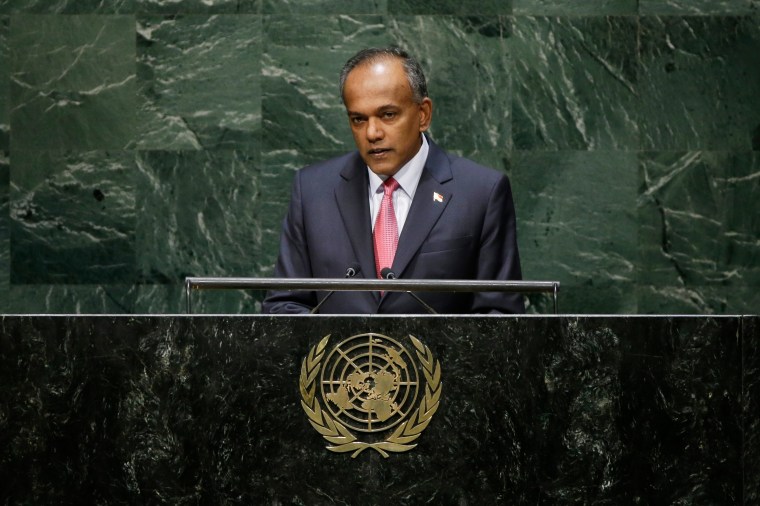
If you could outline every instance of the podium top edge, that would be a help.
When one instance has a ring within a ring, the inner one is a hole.
[[[435,315],[423,313],[415,314],[294,314],[271,314],[209,313],[138,313],[134,314],[110,313],[11,313],[0,314],[0,318],[32,317],[51,318],[119,318],[123,319],[136,318],[226,318],[283,318],[288,317],[337,318],[378,318],[382,319],[393,318],[509,318],[617,318],[654,319],[673,318],[716,319],[760,318],[760,314],[723,314],[719,315],[709,314],[582,314],[575,313],[561,314],[439,314]]]

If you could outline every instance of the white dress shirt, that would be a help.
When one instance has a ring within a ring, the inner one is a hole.
[[[417,154],[398,171],[393,177],[399,183],[399,187],[393,194],[393,202],[398,228],[400,235],[409,212],[428,154],[429,146],[425,136],[421,134],[422,144]],[[369,203],[373,229],[382,201],[384,193],[382,185],[388,176],[378,176],[367,167],[369,175]]]

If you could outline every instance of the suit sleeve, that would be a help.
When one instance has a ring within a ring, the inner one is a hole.
[[[284,220],[280,240],[280,246],[278,258],[275,268],[275,277],[292,278],[311,278],[312,274],[303,220],[303,206],[301,184],[301,173],[297,172],[294,180],[288,212]],[[280,291],[269,291],[266,298],[262,304],[262,312],[272,314],[291,314],[308,313],[316,303],[316,296],[314,292],[302,291]]]
[[[503,175],[492,189],[488,201],[481,237],[477,268],[477,278],[485,280],[521,280],[522,278],[516,234],[516,219],[510,183],[507,177]],[[525,313],[525,308],[522,294],[502,292],[480,292],[475,294],[472,307],[474,313]]]

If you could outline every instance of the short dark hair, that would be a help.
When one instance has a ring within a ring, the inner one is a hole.
[[[377,61],[386,58],[397,58],[401,60],[411,88],[415,103],[421,103],[424,98],[428,97],[426,80],[421,66],[417,60],[404,50],[395,46],[390,47],[382,48],[375,47],[363,49],[357,53],[346,62],[341,71],[340,76],[340,91],[341,99],[344,99],[344,90],[345,82],[349,73],[354,69],[364,63]]]

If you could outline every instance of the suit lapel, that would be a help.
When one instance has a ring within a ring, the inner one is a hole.
[[[375,277],[374,254],[368,202],[368,178],[366,172],[366,168],[358,154],[341,170],[341,179],[335,190],[335,197],[344,225],[346,229],[357,261],[360,265],[362,270],[361,276],[371,279]],[[325,240],[332,240],[332,238],[325,238]]]
[[[428,139],[430,149],[411,207],[401,234],[392,269],[400,277],[429,234],[431,230],[440,217],[452,196],[451,192],[447,190],[445,183],[452,179],[449,161],[444,152]]]

